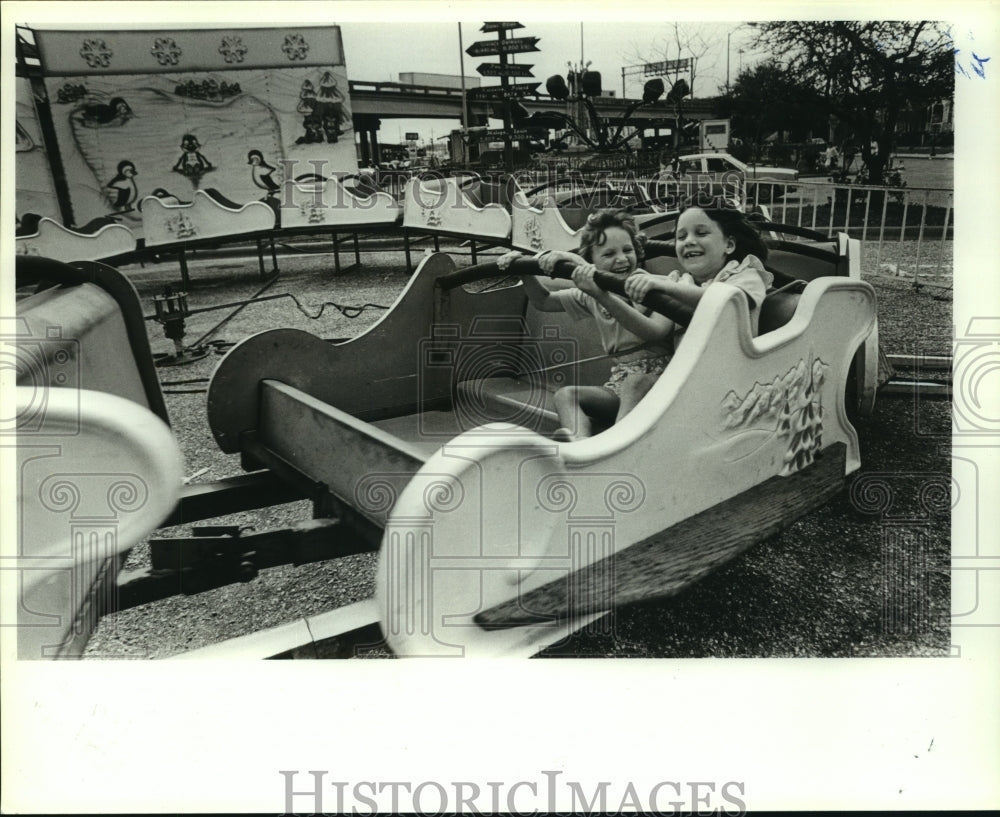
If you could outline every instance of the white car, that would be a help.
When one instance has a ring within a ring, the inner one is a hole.
[[[700,178],[716,182],[724,180],[726,174],[738,173],[747,181],[753,182],[768,181],[777,182],[773,185],[755,185],[757,197],[766,201],[780,197],[796,188],[789,184],[799,179],[799,172],[793,169],[758,165],[749,165],[726,153],[714,152],[687,155],[680,157],[676,173],[667,172],[660,175],[660,180]]]

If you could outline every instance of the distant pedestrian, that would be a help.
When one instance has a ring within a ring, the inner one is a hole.
[[[831,144],[824,153],[825,161],[825,166],[827,170],[832,172],[836,169],[839,162],[840,154],[835,144]]]
[[[853,164],[855,156],[857,152],[857,146],[853,139],[849,139],[844,143],[843,160],[843,168],[845,173],[849,172]]]

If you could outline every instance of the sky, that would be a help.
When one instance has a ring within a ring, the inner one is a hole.
[[[575,66],[591,61],[590,70],[602,73],[602,87],[622,96],[622,71],[647,62],[678,58],[674,24],[669,22],[613,22],[591,19],[583,22],[578,18],[561,22],[539,22],[521,18],[524,28],[511,32],[511,36],[537,37],[538,52],[514,55],[513,62],[532,64],[533,79],[518,81],[541,82],[553,74],[567,74],[569,61]],[[341,28],[348,74],[350,80],[397,82],[401,72],[420,72],[459,75],[464,60],[465,76],[480,77],[475,68],[483,62],[496,62],[496,57],[471,57],[463,52],[476,40],[495,40],[497,35],[480,33],[483,20],[394,23],[337,20]],[[739,22],[679,21],[682,38],[700,39],[703,44],[692,47],[698,57],[693,92],[695,97],[715,96],[726,81],[728,45],[730,78],[734,80],[740,67],[763,57],[750,51],[751,31]],[[447,120],[405,120],[384,119],[381,127],[382,142],[398,142],[406,132],[418,132],[422,141],[443,136],[460,123]],[[626,70],[626,97],[641,97],[643,82],[650,77]],[[497,79],[483,78],[483,85],[498,85]],[[459,25],[462,40],[459,48]]]

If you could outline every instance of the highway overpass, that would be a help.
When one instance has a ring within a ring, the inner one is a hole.
[[[462,92],[456,88],[415,85],[391,82],[349,81],[349,87],[354,128],[358,135],[364,160],[378,155],[378,132],[383,119],[401,118],[414,119],[451,119],[457,129],[461,124]],[[674,124],[674,107],[662,99],[641,109],[629,121],[635,127],[668,129]],[[593,100],[596,109],[602,118],[617,122],[630,104],[638,100],[599,96]],[[682,114],[687,119],[697,120],[716,118],[715,99],[688,99],[683,102]],[[519,101],[529,113],[550,111],[567,112],[567,103],[543,95],[538,97],[523,97]],[[497,103],[469,101],[470,125],[477,119],[493,116],[492,109]]]

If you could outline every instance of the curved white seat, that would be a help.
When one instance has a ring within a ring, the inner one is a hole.
[[[536,252],[547,250],[558,250],[569,251],[578,247],[580,230],[574,230],[568,225],[555,204],[547,203],[540,207],[532,206],[523,192],[519,190],[514,193],[512,201],[512,219],[511,240],[514,248]]]
[[[493,203],[479,206],[462,191],[461,185],[469,180],[450,177],[427,181],[414,178],[408,182],[404,191],[403,220],[404,227],[430,233],[436,232],[475,237],[506,239],[511,233],[511,216],[502,205]]]
[[[609,431],[574,443],[557,443],[530,431],[501,423],[480,427],[452,439],[430,456],[400,493],[387,518],[375,583],[383,630],[393,651],[400,656],[494,656],[516,651],[527,642],[550,643],[564,617],[499,630],[478,626],[475,614],[518,599],[544,585],[556,583],[719,504],[730,501],[769,480],[798,474],[824,449],[839,443],[846,449],[846,473],[860,466],[857,434],[845,415],[844,392],[854,352],[875,326],[875,297],[869,284],[831,276],[809,283],[789,324],[754,339],[742,292],[727,285],[709,287],[671,364],[638,406]],[[684,575],[699,575],[724,560],[711,536],[703,558],[697,556],[683,567]],[[599,575],[596,580],[614,583],[614,577]],[[688,581],[671,575],[663,581]]]
[[[269,205],[259,201],[250,202],[234,208],[225,206],[203,190],[196,190],[191,203],[173,203],[155,196],[146,196],[141,205],[144,239],[147,247],[271,230],[275,228],[276,219],[274,210]]]
[[[47,217],[42,217],[39,221],[36,234],[16,237],[16,252],[20,255],[35,255],[65,262],[82,261],[94,261],[134,251],[138,242],[129,227],[119,224],[108,224],[89,234],[74,231]]]
[[[402,208],[388,192],[376,191],[367,196],[358,196],[336,178],[304,181],[287,180],[283,189],[280,210],[282,228],[368,224],[393,224],[400,219]]]
[[[106,562],[137,544],[166,518],[179,500],[183,474],[182,454],[168,426],[149,410],[132,401],[103,392],[71,388],[17,386],[15,400],[18,435],[17,455],[18,465],[17,505],[19,546],[15,561],[19,580],[18,613],[18,651],[21,658],[54,657],[73,634],[74,621]]]

